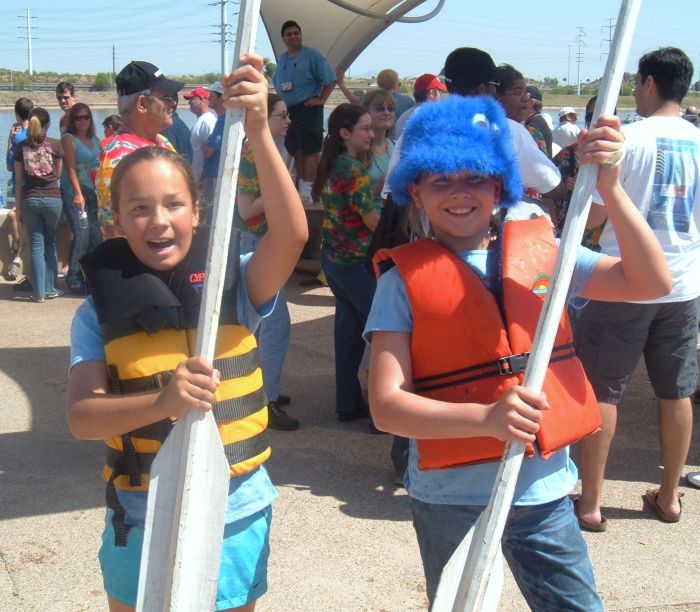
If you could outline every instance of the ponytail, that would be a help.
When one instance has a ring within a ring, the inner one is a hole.
[[[42,107],[34,107],[29,113],[29,121],[27,135],[27,139],[32,147],[36,147],[45,140],[47,131],[50,124],[50,117],[48,112]]]

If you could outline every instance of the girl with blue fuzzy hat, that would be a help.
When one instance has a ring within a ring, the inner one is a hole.
[[[411,207],[411,219],[419,218],[429,237],[376,255],[374,268],[381,274],[364,336],[372,345],[370,372],[370,406],[376,428],[411,439],[405,482],[426,577],[428,598],[432,604],[443,567],[488,502],[506,440],[527,443],[527,455],[518,478],[512,510],[502,540],[503,553],[529,605],[536,610],[600,610],[601,606],[590,561],[569,494],[577,483],[577,470],[569,456],[568,444],[600,430],[600,419],[594,394],[572,349],[571,328],[563,314],[542,393],[520,385],[558,249],[550,223],[544,218],[508,221],[493,229],[494,211],[517,204],[522,188],[507,122],[499,104],[490,98],[454,96],[416,110],[404,131],[400,158],[389,180],[395,202]],[[582,133],[579,143],[581,163],[601,163],[597,184],[621,245],[622,258],[610,258],[579,246],[569,294],[591,299],[615,301],[646,300],[669,292],[670,278],[661,249],[648,226],[618,182],[623,139],[618,118],[601,118],[594,130]]]

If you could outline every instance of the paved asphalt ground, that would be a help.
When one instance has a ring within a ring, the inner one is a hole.
[[[404,491],[392,484],[389,457],[390,437],[367,434],[367,422],[337,423],[333,411],[332,296],[328,289],[299,287],[299,281],[310,276],[297,274],[288,283],[288,296],[294,324],[282,389],[294,399],[289,411],[303,422],[298,432],[271,432],[274,454],[267,466],[280,495],[274,507],[268,594],[259,601],[258,611],[397,611],[426,609],[422,572]],[[42,304],[30,303],[28,294],[16,293],[8,283],[0,282],[0,581],[0,611],[106,611],[97,557],[103,518],[103,485],[99,478],[102,456],[102,443],[73,440],[68,431],[64,414],[71,317],[81,300],[69,296]],[[619,432],[609,458],[604,511],[611,525],[605,534],[585,534],[597,574],[597,585],[608,610],[700,610],[700,491],[686,488],[681,523],[664,525],[642,506],[642,493],[660,478],[656,408],[644,371],[639,370],[620,410]],[[527,609],[509,575],[500,608],[508,611]],[[688,468],[700,469],[700,427],[696,426]]]

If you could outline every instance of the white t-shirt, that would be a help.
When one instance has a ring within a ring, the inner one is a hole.
[[[203,147],[214,128],[217,118],[214,112],[210,110],[198,117],[191,131],[191,135],[190,140],[193,152],[192,167],[196,181],[200,180],[203,170],[204,157],[203,152]]]
[[[560,123],[552,132],[552,136],[553,142],[557,144],[562,148],[564,148],[573,144],[577,141],[577,137],[581,129],[576,125],[567,121],[568,122]]]
[[[518,162],[524,188],[530,188],[542,194],[547,193],[559,185],[561,178],[559,171],[552,161],[540,150],[531,135],[523,125],[507,118],[511,134],[513,149]],[[393,153],[388,166],[387,175],[382,192],[382,198],[386,198],[390,191],[389,186],[389,177],[394,167],[399,161],[403,136],[401,135],[396,142]]]
[[[673,287],[669,295],[645,303],[659,303],[685,301],[700,296],[700,130],[681,118],[657,116],[623,126],[627,150],[621,167],[620,183],[649,224],[663,248],[672,275]],[[620,256],[620,250],[612,227],[607,223],[600,240],[601,252],[613,256]],[[599,204],[603,199],[596,192],[592,200]]]

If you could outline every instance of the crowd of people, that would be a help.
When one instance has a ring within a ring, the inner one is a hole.
[[[106,118],[101,141],[89,106],[75,100],[71,83],[59,83],[55,92],[62,111],[59,140],[48,136],[49,113],[20,97],[7,151],[16,192],[14,247],[27,261],[34,302],[59,298],[56,228],[63,214],[72,233],[65,284],[70,292],[89,295],[74,318],[68,400],[70,429],[78,438],[105,439],[108,515],[100,558],[111,610],[135,606],[150,461],[185,407],[214,411],[232,471],[217,609],[251,609],[265,590],[271,505],[276,495],[263,464],[269,454],[264,429],[291,431],[301,426],[280,386],[292,326],[283,288],[309,235],[309,213],[323,208],[320,267],[334,297],[335,415],[341,423],[367,418],[371,434],[393,433],[392,459],[395,481],[407,490],[431,604],[445,563],[487,503],[505,441],[526,442],[528,451],[518,482],[502,550],[526,599],[533,609],[602,609],[582,531],[604,532],[609,522],[601,512],[605,467],[616,424],[616,407],[642,354],[659,404],[663,476],[659,487],[646,491],[645,502],[662,522],[681,519],[683,467],[691,444],[693,394],[697,394],[697,347],[700,286],[700,132],[695,107],[680,111],[692,77],[692,63],[680,49],[662,48],[640,58],[633,94],[642,120],[623,127],[615,116],[592,121],[595,97],[587,104],[584,130],[573,107],[562,107],[556,128],[543,110],[543,93],[510,64],[497,65],[486,51],[462,46],[445,59],[444,80],[429,72],[413,81],[413,99],[400,91],[399,75],[389,68],[378,73],[376,88],[356,93],[318,51],[304,44],[300,24],[287,20],[279,32],[285,45],[270,94],[259,57],[248,56],[233,74],[182,94],[197,119],[189,131],[175,112],[183,86],[146,61],[132,61],[117,75],[118,115]],[[203,279],[209,209],[215,199],[226,108],[247,108],[234,226],[241,241],[228,260],[238,273],[225,292],[216,367],[192,355],[188,333],[196,326],[200,295],[190,278]],[[577,251],[568,315],[564,313],[543,393],[521,387],[523,365],[512,365],[511,357],[530,352],[542,300],[541,279],[550,277],[579,167],[599,163],[598,181],[584,241]],[[323,108],[336,84],[348,100],[331,110],[324,138]],[[568,454],[573,443],[580,445],[580,472]],[[687,484],[700,487],[700,474],[689,473]],[[362,370],[369,370],[369,390],[360,384]],[[581,476],[581,497],[569,496]]]

